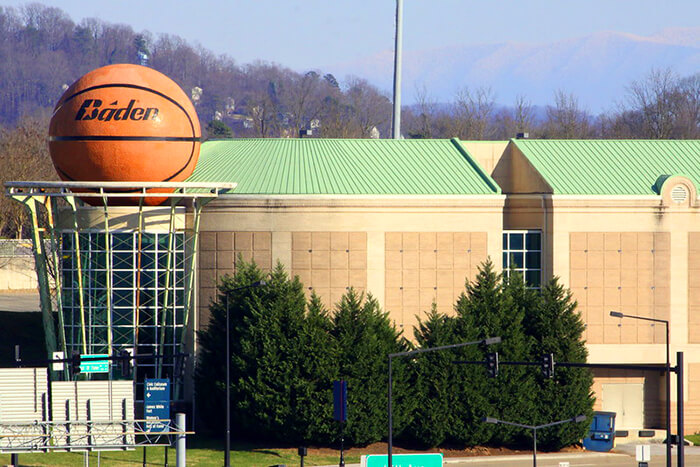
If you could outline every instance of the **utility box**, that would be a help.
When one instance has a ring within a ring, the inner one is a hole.
[[[592,421],[589,432],[583,442],[584,447],[588,450],[602,452],[608,452],[613,448],[615,435],[615,422],[616,412],[594,412]]]

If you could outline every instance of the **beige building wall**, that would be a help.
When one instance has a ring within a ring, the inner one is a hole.
[[[341,297],[352,287],[359,292],[365,292],[367,288],[367,232],[291,232],[292,240],[292,259],[291,276],[298,276],[305,287],[307,297],[314,293],[319,296],[328,307],[339,302]]]
[[[626,318],[622,319],[610,317],[610,311],[620,311],[626,314],[669,320],[672,366],[677,351],[683,351],[687,364],[694,365],[700,362],[695,312],[698,299],[695,276],[700,268],[697,258],[695,234],[700,231],[700,210],[693,206],[668,204],[662,197],[582,197],[552,196],[552,243],[553,273],[561,277],[572,290],[587,328],[585,334],[591,363],[630,363],[665,362],[666,329],[663,324]],[[645,423],[656,423],[648,427],[662,428],[665,410],[665,388],[662,375],[644,377]],[[700,408],[690,396],[699,390],[700,381],[691,380],[686,374],[686,426],[688,433],[700,430]],[[676,387],[674,375],[671,387],[673,416],[675,421]],[[616,372],[605,377],[626,381],[625,373]],[[604,380],[596,377],[596,386]]]
[[[434,299],[441,311],[451,312],[455,299],[464,288],[465,279],[474,277],[478,265],[490,256],[500,268],[504,196],[358,196],[354,197],[330,196],[237,196],[212,201],[202,215],[199,266],[199,326],[205,326],[209,319],[208,305],[216,296],[216,287],[221,275],[233,271],[238,238],[252,235],[252,247],[244,250],[246,259],[264,259],[263,269],[273,267],[279,261],[293,275],[298,275],[304,284],[307,295],[316,292],[330,309],[349,288],[371,293],[408,337],[412,338],[416,317],[429,310]]]
[[[465,280],[474,278],[478,271],[478,267],[488,258],[488,232],[385,232],[385,305],[399,325],[412,335],[411,329],[418,324],[418,318],[435,303],[439,312],[453,315],[455,300],[465,289]]]
[[[38,287],[38,283],[33,256],[19,256],[11,257],[0,257],[0,291],[36,291]]]
[[[559,276],[572,290],[587,328],[585,333],[590,361],[598,363],[628,363],[665,362],[665,326],[627,318],[621,320],[608,315],[613,310],[636,315],[669,320],[672,364],[675,360],[675,352],[682,350],[690,369],[685,380],[686,431],[691,433],[700,429],[700,373],[700,314],[700,208],[696,189],[686,177],[670,177],[662,187],[661,195],[637,196],[600,196],[554,195],[553,190],[518,149],[510,143],[494,167],[492,175],[507,196],[504,212],[504,230],[542,229],[545,253],[543,264],[543,277]],[[663,425],[665,409],[665,384],[661,375],[647,374],[632,375],[628,371],[595,372],[596,409],[601,409],[602,384],[644,384],[644,423],[657,428]],[[671,389],[673,417],[675,421],[676,387],[674,379]]]
[[[697,231],[688,233],[688,300],[689,304],[688,315],[688,342],[692,344],[700,344],[700,231]]]
[[[486,173],[491,174],[501,159],[505,152],[509,142],[507,141],[460,141],[463,146],[475,160],[479,163]]]

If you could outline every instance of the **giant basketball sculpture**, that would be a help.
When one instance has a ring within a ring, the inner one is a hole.
[[[128,64],[107,66],[91,71],[72,84],[61,97],[54,110],[49,129],[49,146],[52,159],[59,176],[66,181],[176,182],[185,180],[193,171],[199,155],[201,134],[199,122],[193,105],[181,88],[168,77],[150,68]],[[164,198],[146,198],[148,204],[159,204]]]

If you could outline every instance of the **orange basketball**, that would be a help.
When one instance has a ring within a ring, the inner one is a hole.
[[[129,64],[119,64],[106,66],[89,72],[70,86],[61,97],[54,110],[49,129],[49,148],[54,165],[61,179],[68,181],[176,182],[185,180],[193,171],[199,155],[201,135],[200,125],[193,105],[181,88],[171,79],[159,72],[147,67]],[[152,199],[147,204],[159,204],[164,198]]]

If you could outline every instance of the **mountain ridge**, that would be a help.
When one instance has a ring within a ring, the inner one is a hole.
[[[407,51],[403,52],[403,85],[404,103],[409,104],[415,102],[416,89],[424,86],[432,99],[439,102],[453,101],[457,92],[464,87],[491,87],[499,104],[511,104],[519,94],[536,104],[550,103],[556,90],[573,93],[589,111],[598,112],[609,110],[611,105],[622,96],[630,82],[644,78],[654,68],[669,68],[681,76],[697,73],[700,68],[700,27],[688,28],[667,28],[649,36],[644,36],[615,31],[600,31],[589,35],[570,38],[548,43],[534,43],[509,41],[488,44],[454,45],[438,48]],[[366,79],[385,90],[391,89],[393,72],[393,50],[387,50],[358,60],[323,67],[338,75],[353,74]]]

